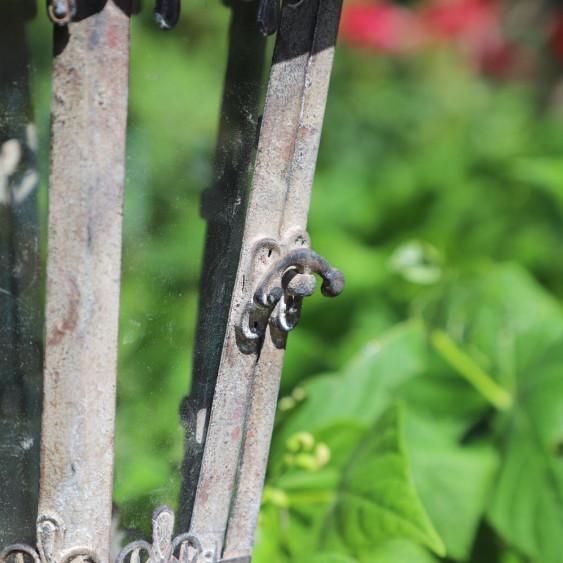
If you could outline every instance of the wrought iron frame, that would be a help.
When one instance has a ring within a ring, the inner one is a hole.
[[[312,250],[306,224],[342,0],[304,0],[280,5],[278,0],[261,0],[259,4],[232,0],[231,40],[216,161],[216,183],[205,193],[202,209],[209,222],[203,272],[211,281],[202,289],[191,395],[182,402],[181,418],[187,429],[178,533],[174,538],[175,514],[169,506],[158,507],[153,514],[153,541],[136,541],[123,548],[115,563],[137,563],[145,559],[155,563],[250,562],[265,475],[287,335],[299,320],[303,299],[316,291],[315,273],[323,279],[321,293],[332,298],[344,288],[344,275]],[[48,0],[48,14],[56,25],[52,109],[43,416],[37,550],[26,544],[12,544],[0,551],[0,563],[30,559],[37,563],[66,563],[79,558],[95,563],[109,561],[122,216],[129,46],[130,0],[87,2],[79,0]],[[258,120],[264,41],[262,36],[278,32],[262,118]],[[179,18],[180,0],[157,0],[155,15],[159,27],[170,29]],[[253,148],[246,140],[260,123],[250,191],[246,191]],[[239,98],[246,98],[244,112]]]

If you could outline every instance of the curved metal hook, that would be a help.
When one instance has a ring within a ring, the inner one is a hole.
[[[340,294],[344,288],[345,278],[341,271],[331,266],[322,256],[307,248],[292,251],[279,260],[267,273],[258,287],[254,298],[257,303],[264,307],[269,307],[280,299],[283,294],[283,289],[282,277],[289,268],[293,268],[300,274],[309,274],[316,273],[324,279],[320,290],[325,297],[334,297]],[[300,291],[298,286],[291,292],[297,295],[307,296],[312,294],[309,283]]]
[[[177,548],[180,547],[180,552],[178,558],[178,563],[197,563],[199,556],[203,551],[203,547],[199,539],[195,535],[188,533],[184,533],[175,538],[172,544],[172,554],[174,554]],[[190,546],[196,551],[194,559],[188,559],[188,554],[186,548]]]
[[[257,341],[264,335],[268,322],[273,323],[283,332],[289,332],[297,325],[300,315],[303,298],[313,294],[316,287],[316,280],[313,274],[319,274],[323,280],[321,291],[326,297],[335,297],[343,291],[345,281],[344,276],[338,269],[334,268],[321,256],[308,248],[301,248],[289,252],[273,264],[263,277],[254,294],[253,300],[246,305],[242,313],[238,329],[240,333],[248,343]]]
[[[86,559],[92,563],[101,563],[100,559],[96,553],[90,549],[85,547],[77,547],[69,550],[63,553],[58,563],[71,563],[74,559],[79,557],[83,560]]]

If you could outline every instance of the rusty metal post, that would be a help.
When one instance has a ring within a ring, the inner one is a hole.
[[[232,12],[229,36],[229,46],[219,130],[214,166],[214,183],[202,196],[202,215],[208,222],[201,279],[200,299],[194,350],[191,389],[190,395],[184,399],[181,408],[181,419],[186,429],[185,447],[179,513],[179,530],[188,531],[199,476],[206,432],[225,333],[242,240],[247,201],[251,157],[254,149],[258,122],[258,108],[262,87],[265,41],[256,25],[258,3],[233,0],[229,5]]]
[[[340,0],[309,0],[298,5],[284,7],[267,93],[240,259],[219,371],[190,531],[200,538],[208,550],[213,550],[228,560],[250,561],[263,483],[287,333],[297,322],[303,297],[311,294],[315,286],[313,271],[323,276],[323,293],[330,296],[339,294],[343,286],[343,276],[309,248],[309,237],[305,230],[308,208],[340,12]]]
[[[270,324],[264,340],[256,366],[251,388],[236,487],[228,525],[224,554],[225,558],[250,558],[258,519],[276,408],[287,333]],[[301,116],[296,138],[292,165],[280,233],[282,237],[290,233],[299,233],[305,230],[323,119],[333,59],[341,7],[341,1],[320,0],[314,39],[307,67],[301,110]],[[304,245],[306,238],[300,239],[298,234],[289,244]]]
[[[91,559],[108,562],[109,553],[112,491],[117,347],[124,170],[129,58],[129,3],[109,0],[96,4],[97,13],[81,13],[66,27],[56,27],[53,79],[49,204],[44,383],[44,405],[42,425],[39,527],[45,537],[58,537],[52,545],[54,560],[59,561],[74,549]]]

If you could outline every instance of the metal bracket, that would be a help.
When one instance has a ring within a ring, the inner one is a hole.
[[[255,244],[249,280],[261,279],[255,286],[251,299],[244,308],[238,325],[239,337],[248,344],[258,340],[264,336],[268,323],[282,332],[289,332],[297,325],[300,315],[303,298],[312,295],[316,288],[316,280],[314,274],[318,274],[323,280],[321,291],[325,297],[334,297],[340,294],[344,288],[345,278],[341,271],[333,267],[321,256],[309,248],[309,235],[305,232],[292,234],[281,245],[272,239],[264,239]],[[268,267],[264,273],[264,266]]]

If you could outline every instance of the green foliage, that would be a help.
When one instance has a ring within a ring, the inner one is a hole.
[[[359,521],[360,506],[371,506],[377,454],[366,447],[386,410],[400,400],[405,407],[404,452],[410,463],[415,492],[410,508],[421,507],[444,545],[448,561],[560,562],[563,501],[560,457],[563,434],[563,394],[561,246],[563,185],[560,180],[562,137],[555,132],[562,122],[556,113],[537,109],[536,93],[527,85],[488,83],[455,65],[451,53],[429,53],[398,62],[343,53],[337,59],[310,216],[310,229],[317,249],[346,271],[348,285],[343,295],[329,305],[314,297],[306,304],[301,324],[290,339],[281,393],[289,393],[297,382],[306,398],[279,413],[271,452],[269,486],[288,493],[286,505],[277,508],[265,499],[255,558],[259,561],[299,561],[312,557],[343,557],[355,561],[432,561],[428,541],[408,535],[399,540],[374,514]],[[299,481],[302,473],[282,463],[288,437],[304,430],[330,447],[331,460],[317,472],[316,495],[307,498],[314,486],[303,481],[298,495],[285,484]],[[360,495],[356,513],[342,511],[340,493],[360,448],[365,447],[366,472],[357,471]],[[369,538],[377,538],[376,545],[368,549]]]
[[[487,521],[505,542],[529,557],[543,561],[559,561],[563,503],[560,446],[563,435],[562,331],[563,315],[559,304],[522,269],[511,265],[491,265],[467,272],[418,299],[421,319],[395,327],[377,341],[372,341],[342,373],[319,376],[303,386],[306,398],[279,426],[272,449],[270,485],[285,491],[286,483],[299,481],[299,473],[282,465],[279,444],[290,434],[305,428],[331,448],[331,460],[318,476],[326,491],[324,514],[315,517],[329,523],[322,527],[302,520],[303,500],[289,493],[283,510],[296,520],[288,526],[307,528],[309,550],[326,544],[334,552],[368,561],[375,557],[371,549],[399,537],[429,547],[441,555],[442,540],[449,558],[462,561],[470,559],[481,521]],[[340,482],[320,477],[332,469],[341,475]],[[406,416],[403,435],[402,412],[394,403],[398,398],[405,404]],[[288,559],[299,558],[307,548],[301,543]],[[499,403],[496,393],[508,398]],[[412,462],[412,483],[410,479],[409,456]],[[306,497],[306,484],[300,492]],[[466,306],[457,307],[462,298]]]
[[[376,546],[383,541],[396,538],[407,538],[427,546],[440,555],[444,555],[444,546],[425,513],[414,487],[403,437],[404,410],[395,404],[389,407],[374,427],[369,431],[344,470],[327,532],[328,542],[337,537],[353,554],[358,555]]]

